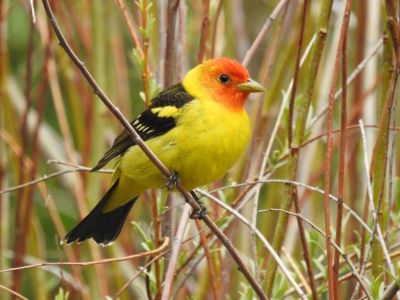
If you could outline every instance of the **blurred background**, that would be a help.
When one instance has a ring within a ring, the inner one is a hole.
[[[348,299],[383,298],[389,285],[396,290],[399,248],[398,229],[399,212],[397,125],[398,24],[399,8],[397,1],[286,0],[158,0],[66,1],[49,1],[59,25],[69,44],[107,95],[129,120],[137,116],[160,90],[181,80],[187,70],[206,59],[221,56],[235,58],[248,66],[252,77],[268,89],[264,94],[253,96],[246,108],[251,118],[254,135],[247,152],[226,177],[202,189],[238,209],[279,252],[287,271],[309,299]],[[119,238],[112,246],[103,248],[90,241],[77,245],[60,245],[60,240],[95,205],[107,188],[111,178],[112,163],[102,172],[88,173],[112,143],[122,127],[96,96],[81,73],[59,45],[40,1],[0,0],[0,299],[35,299],[160,299],[170,256],[168,252],[143,269],[154,256],[88,265],[62,265],[57,262],[83,262],[122,257],[159,248],[165,236],[174,237],[184,211],[184,201],[179,194],[168,195],[165,190],[145,192],[135,206]],[[256,299],[256,295],[226,250],[201,222],[189,220],[185,230],[171,289],[170,299]],[[297,299],[299,295],[260,240],[231,213],[204,197],[210,216],[227,235],[267,295],[275,299]],[[343,39],[346,27],[345,3],[350,4],[347,43]],[[326,234],[330,234],[337,247],[327,247]],[[23,270],[10,268],[40,264]],[[287,211],[298,212],[302,218],[291,215]]]

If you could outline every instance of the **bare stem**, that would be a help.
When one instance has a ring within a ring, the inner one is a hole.
[[[209,31],[209,22],[210,24],[209,16],[210,0],[203,0],[203,4],[204,8],[202,24],[201,31],[200,40],[199,51],[197,56],[196,61],[198,64],[202,62],[205,56],[207,47],[207,42]]]
[[[290,156],[296,157],[298,150],[292,147],[293,129],[293,117],[296,93],[297,91],[297,84],[301,61],[301,51],[303,46],[304,32],[306,19],[306,15],[308,4],[308,0],[304,0],[303,4],[303,8],[301,16],[301,21],[295,66],[293,78],[293,82],[289,104],[288,131],[288,141]],[[299,230],[301,243],[303,251],[303,256],[306,263],[309,282],[312,293],[312,297],[314,300],[318,299],[318,296],[312,268],[312,262],[308,248],[304,227],[300,219],[297,219]],[[287,197],[291,197],[291,200],[294,204],[296,212],[300,214],[300,207],[298,201],[297,187],[294,185],[289,185],[287,188]],[[289,176],[294,180],[297,178],[297,167],[294,168],[291,168]]]
[[[191,208],[190,205],[185,205],[183,210],[181,216],[177,231],[172,244],[172,251],[167,269],[163,286],[163,291],[161,296],[161,300],[168,300],[171,290],[178,258],[180,251],[181,244],[186,230],[190,212]]]
[[[24,270],[28,269],[44,267],[49,266],[57,266],[61,267],[66,266],[89,266],[114,262],[119,262],[150,256],[154,256],[164,252],[169,245],[169,238],[166,237],[161,245],[157,248],[153,250],[135,254],[122,257],[103,259],[91,261],[77,262],[72,262],[68,261],[62,262],[47,262],[30,265],[0,270],[0,273],[9,272],[13,272],[19,270]]]
[[[331,188],[331,169],[333,150],[333,119],[335,95],[338,75],[342,56],[344,56],[343,49],[345,48],[352,4],[352,0],[347,0],[344,13],[335,60],[334,70],[329,97],[329,103],[327,119],[327,148],[325,162],[325,226],[326,244],[328,271],[328,287],[329,299],[338,299],[338,273],[339,253],[336,251],[335,259],[337,266],[335,272],[333,267],[334,262],[331,251],[330,210],[329,195]],[[343,203],[343,192],[344,158],[345,145],[344,141],[345,137],[343,132],[341,132],[342,139],[340,145],[341,150],[340,161],[339,189],[337,225],[337,240],[340,244],[341,232],[342,215]],[[346,114],[346,105],[344,104],[346,100],[346,89],[344,89],[342,107],[342,130],[345,130]],[[344,80],[344,88],[346,87],[346,77]],[[344,57],[343,61],[346,61]]]
[[[136,32],[137,29],[135,27],[134,23],[133,23],[130,15],[129,14],[126,6],[124,0],[116,0],[118,6],[120,10],[127,25],[131,38],[134,43],[134,45],[138,48],[141,55],[144,56],[144,53],[142,45],[138,36]]]
[[[293,174],[297,172],[299,154],[299,149],[304,140],[306,123],[308,114],[312,100],[314,87],[324,46],[331,13],[332,4],[332,0],[324,0],[321,4],[321,9],[319,19],[319,30],[316,41],[314,45],[310,56],[310,60],[306,71],[308,75],[304,89],[304,97],[302,97],[298,104],[299,109],[297,112],[296,124],[291,147],[298,150],[292,152],[297,155],[292,155],[288,163],[289,172]],[[279,254],[287,228],[288,220],[288,214],[279,214],[275,229],[274,235],[273,246]],[[267,269],[264,284],[267,295],[270,296],[272,292],[277,266],[274,260],[269,259],[267,263]],[[290,210],[292,203],[292,197],[286,197],[281,203],[280,209]]]
[[[281,0],[270,15],[266,20],[263,26],[255,39],[250,47],[246,52],[245,56],[242,61],[242,64],[246,67],[251,60],[262,41],[272,24],[286,4],[287,4],[288,0]]]

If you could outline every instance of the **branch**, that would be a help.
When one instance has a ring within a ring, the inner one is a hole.
[[[202,62],[206,53],[208,35],[209,33],[209,25],[210,21],[209,18],[210,0],[203,0],[203,4],[204,8],[203,17],[201,28],[200,42],[199,47],[199,51],[197,55],[196,61],[198,64]]]
[[[168,250],[161,253],[152,259],[142,267],[138,273],[133,277],[117,292],[112,299],[119,299],[119,296],[132,282],[142,273],[152,264],[163,256],[168,252]]]
[[[108,263],[115,262],[120,262],[133,259],[157,255],[165,251],[168,246],[170,241],[168,237],[166,237],[163,243],[160,247],[153,250],[140,253],[122,257],[114,258],[103,259],[99,260],[82,262],[47,262],[29,265],[18,267],[0,270],[0,273],[11,272],[19,270],[23,270],[41,267],[48,266],[60,266],[58,267],[67,266],[72,266],[70,265],[79,266],[88,266]]]
[[[347,0],[343,19],[336,59],[334,81],[338,81],[336,77],[339,72],[339,65],[341,61],[342,72],[342,76],[341,80],[343,92],[342,94],[341,111],[339,153],[338,189],[338,198],[336,220],[336,232],[335,243],[340,247],[342,238],[343,208],[345,170],[346,158],[346,135],[347,113],[347,35],[349,23],[352,4],[352,0]],[[339,251],[335,251],[333,259],[332,272],[333,295],[335,299],[339,299],[338,292],[339,294],[339,265],[340,255]],[[336,90],[336,82],[332,87],[330,98],[330,102],[334,103],[335,99],[334,91]],[[333,125],[328,132],[328,141],[333,142]],[[328,176],[328,177],[330,181],[330,176]]]
[[[77,166],[72,169],[64,170],[52,173],[48,175],[45,175],[39,178],[26,182],[25,183],[1,190],[0,191],[0,195],[16,191],[20,189],[26,188],[26,187],[37,184],[41,182],[46,181],[52,178],[60,176],[65,174],[79,172],[90,172],[92,168],[81,166]],[[102,169],[97,171],[97,172],[102,173],[111,173],[114,171],[110,169]]]
[[[16,300],[17,299],[27,300],[29,299],[25,297],[19,293],[5,286],[0,284],[0,289],[2,289],[12,294]]]
[[[335,95],[341,58],[344,54],[343,53],[346,41],[350,17],[352,2],[352,0],[347,0],[343,17],[337,49],[333,74],[329,96],[329,103],[327,117],[327,141],[325,161],[325,199],[324,204],[325,226],[326,251],[327,253],[328,289],[329,299],[337,299],[338,288],[337,286],[338,270],[334,271],[334,258],[331,251],[331,213],[329,195],[331,188],[331,175],[333,151],[333,127],[334,109]],[[341,179],[339,174],[339,183],[338,220],[339,227],[341,225],[341,210],[342,204],[340,183]],[[341,152],[339,165],[343,159],[343,152]],[[337,228],[339,236],[340,238],[340,228]],[[344,89],[344,96],[346,92],[346,89]],[[341,148],[344,148],[341,142]],[[337,263],[339,259],[337,255]],[[343,137],[343,132],[340,133]]]
[[[364,291],[368,299],[373,299],[368,290],[367,286],[364,282],[359,272],[357,272],[356,268],[346,254],[334,241],[330,240],[330,245],[334,247],[340,254],[344,259],[349,266],[353,275],[355,276],[359,284],[360,284]],[[309,225],[315,230],[319,233],[326,238],[325,232],[311,221],[300,214],[288,211],[281,209],[274,208],[270,208],[270,209],[261,210],[258,212],[267,212],[271,211],[280,212],[300,218],[303,221]]]
[[[295,101],[298,79],[300,70],[301,56],[301,52],[303,45],[304,33],[305,29],[308,0],[304,0],[302,9],[301,20],[301,25],[299,35],[294,73],[292,81],[291,80],[292,86],[289,104],[288,129],[288,143],[290,156],[288,160],[295,159],[297,152],[297,148],[292,148],[293,130],[293,125]],[[303,250],[302,251],[309,279],[310,288],[312,293],[312,299],[317,300],[318,296],[315,282],[312,267],[312,262],[307,244],[303,223],[299,218],[297,220],[301,245]],[[291,199],[297,213],[300,213],[300,209],[297,188],[294,184],[287,187],[286,192],[287,197]],[[297,175],[297,165],[293,168],[291,168],[289,172],[292,179],[296,179]],[[261,169],[260,171],[260,177],[262,176]]]
[[[251,231],[255,233],[260,240],[261,240],[265,247],[270,253],[277,263],[281,269],[282,273],[285,275],[288,280],[296,290],[301,299],[307,299],[304,293],[293,278],[292,276],[283,263],[279,256],[261,232],[248,220],[236,210],[232,208],[226,204],[222,201],[212,195],[211,194],[201,190],[197,190],[201,195],[205,196],[209,199],[216,203],[220,206],[227,210],[233,215],[237,218],[248,227],[249,227]]]
[[[287,4],[288,0],[281,0],[267,19],[264,24],[253,43],[247,51],[243,60],[242,63],[246,67],[251,60],[254,55],[254,54],[261,43],[264,37],[268,31],[271,26],[273,22],[277,17],[285,5]]]
[[[164,286],[161,298],[161,300],[168,300],[171,292],[172,284],[174,278],[175,270],[182,242],[187,226],[188,220],[189,220],[190,206],[185,205],[183,210],[178,228],[173,242],[171,255],[169,259],[169,263],[167,269],[164,282]]]
[[[393,299],[393,298],[399,290],[399,284],[396,280],[390,284],[380,299],[381,300],[389,300]]]
[[[347,86],[351,85],[350,84],[357,76],[359,74],[364,70],[364,68],[367,64],[378,52],[383,44],[383,38],[381,38],[373,48],[372,50],[357,66],[347,78]],[[315,115],[310,123],[309,128],[312,128],[315,123],[325,115],[328,109],[328,106],[325,106],[322,110]],[[335,101],[340,97],[343,91],[343,87],[336,92],[335,97]]]
[[[93,89],[94,94],[97,95],[104,104],[123,126],[131,137],[134,142],[148,157],[153,164],[160,170],[162,174],[169,178],[172,174],[151,150],[147,146],[120,111],[105,94],[82,62],[73,51],[65,39],[57,23],[54,15],[47,0],[42,0],[45,10],[54,31],[58,38],[60,46],[61,46],[73,62],[74,62]],[[207,214],[203,220],[210,229],[228,250],[238,266],[238,268],[246,278],[258,296],[262,299],[266,299],[266,296],[262,289],[251,274],[236,250],[232,245],[230,241],[226,236],[213,222]],[[199,205],[188,192],[178,180],[176,187],[181,193],[187,203],[195,210],[201,209]]]
[[[142,57],[144,56],[143,46],[142,45],[136,32],[138,30],[137,29],[131,19],[131,17],[125,4],[123,0],[116,0],[118,8],[119,8],[127,25],[130,36],[136,47],[139,51]]]

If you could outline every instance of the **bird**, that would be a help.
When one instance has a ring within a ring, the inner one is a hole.
[[[160,92],[150,103],[149,107],[130,123],[147,145],[174,175],[174,177],[195,197],[194,189],[208,184],[222,177],[240,157],[246,149],[251,135],[250,121],[244,107],[250,93],[263,92],[265,88],[250,77],[248,70],[235,59],[220,57],[207,60],[188,71],[182,81]],[[168,180],[135,143],[127,131],[123,130],[116,138],[110,148],[91,171],[97,171],[113,160],[115,161],[115,170],[112,176],[111,186],[91,212],[67,234],[62,241],[68,244],[79,243],[91,238],[98,244],[105,246],[111,244],[118,237],[132,207],[142,192],[150,188],[159,188],[164,186]]]

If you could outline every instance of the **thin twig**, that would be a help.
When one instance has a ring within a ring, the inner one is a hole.
[[[29,299],[25,297],[19,293],[1,284],[0,285],[0,289],[4,290],[8,292],[14,296],[15,297],[19,299],[27,300]]]
[[[368,299],[373,299],[368,290],[368,288],[361,275],[357,271],[355,267],[352,263],[348,258],[347,254],[334,242],[330,239],[331,245],[329,246],[333,246],[340,254],[346,262],[350,268],[354,276],[363,289]],[[288,211],[281,209],[274,208],[270,208],[270,209],[261,210],[258,212],[267,212],[271,211],[282,212],[299,218],[305,222],[309,225],[315,230],[319,233],[326,238],[325,236],[325,232],[311,221],[300,214]]]
[[[384,257],[391,273],[395,277],[397,276],[387,248],[384,240],[380,226],[378,220],[377,211],[375,206],[375,202],[373,198],[373,189],[372,185],[370,181],[370,164],[368,160],[368,154],[366,141],[366,137],[363,122],[360,118],[359,123],[363,148],[364,158],[364,165],[366,177],[367,187],[367,198],[369,201],[368,203],[371,210],[372,217],[374,222],[371,237],[369,243],[369,248],[365,251],[365,255],[360,256],[360,273],[362,276],[365,271],[370,252],[374,243],[375,239],[377,239],[383,251]],[[355,296],[358,290],[358,287],[356,287],[353,294]],[[374,264],[371,265],[374,266]]]
[[[180,0],[168,0],[166,16],[166,38],[165,57],[164,64],[165,62],[164,77],[164,84],[163,82],[164,87],[168,87],[174,83],[176,77],[175,62],[176,57],[175,50],[175,31],[176,15]]]
[[[293,118],[294,112],[295,100],[297,89],[297,84],[301,61],[301,51],[303,46],[304,32],[308,2],[308,0],[304,0],[303,5],[301,17],[301,24],[299,32],[299,38],[297,47],[297,51],[295,64],[295,68],[292,81],[292,85],[290,93],[289,105],[288,128],[288,142],[291,152],[292,148],[293,124]]]
[[[365,67],[372,58],[377,54],[383,43],[383,39],[380,39],[370,52],[357,66],[348,77],[347,80],[347,86],[351,85],[350,84]],[[317,113],[313,119],[311,121],[309,127],[312,128],[315,123],[323,117],[326,113],[328,109],[328,105],[321,110],[321,111]],[[336,92],[335,96],[335,100],[337,100],[341,95],[343,91],[343,87],[342,87]]]
[[[219,199],[208,193],[202,190],[197,190],[200,194],[206,197],[216,203],[220,206],[228,211],[232,214],[253,231],[262,242],[265,247],[276,261],[282,272],[288,280],[293,287],[295,287],[298,294],[301,299],[307,299],[305,294],[298,285],[278,255],[264,236],[254,225],[236,210],[232,208]]]
[[[266,162],[269,158],[280,127],[280,124],[284,115],[285,110],[287,106],[288,100],[289,102],[289,97],[293,84],[293,78],[289,84],[289,85],[284,94],[283,100],[280,106],[279,111],[274,124],[265,153],[265,157],[263,162],[262,165],[265,166]],[[300,63],[300,66],[302,66],[304,62],[310,53],[312,48],[314,45],[316,41],[316,35],[314,35],[311,39],[305,50]]]
[[[129,33],[134,44],[139,51],[142,57],[144,56],[143,48],[139,38],[136,32],[136,29],[134,23],[132,22],[130,14],[129,14],[126,6],[124,0],[116,0],[118,6],[120,10],[127,25]]]
[[[343,282],[351,279],[354,278],[352,271],[346,273],[345,274],[340,276],[339,281],[339,282]],[[323,272],[319,272],[315,277],[316,280],[319,280],[324,279],[325,275],[325,273]],[[295,293],[295,290],[292,288],[286,292],[284,296],[285,298],[294,293]],[[395,251],[397,252],[391,253],[391,258],[395,258],[400,256],[400,251]],[[358,253],[356,252],[351,253],[353,254],[348,255],[348,259],[352,259],[354,257],[358,257]],[[365,269],[371,269],[372,263],[368,263]],[[304,286],[302,283],[300,286]],[[361,273],[360,276],[362,276]],[[355,298],[358,299],[360,298]]]
[[[297,83],[300,70],[301,60],[301,53],[303,45],[304,34],[306,19],[306,15],[308,4],[308,0],[304,0],[301,17],[301,21],[295,66],[294,74],[292,81],[293,85],[291,91],[289,105],[288,128],[288,143],[290,156],[296,156],[298,151],[298,147],[292,147],[293,131],[293,120],[295,100],[297,89]],[[310,286],[312,293],[312,297],[314,300],[318,299],[318,296],[312,268],[312,263],[307,243],[303,224],[300,219],[296,219],[298,224],[300,240],[303,251],[302,252],[305,262]],[[290,185],[287,190],[287,197],[291,197],[294,204],[295,211],[300,214],[300,209],[298,201],[297,187],[294,185]],[[297,179],[297,167],[291,168],[289,176],[293,179]]]
[[[342,82],[342,86],[341,117],[339,152],[338,191],[338,197],[336,221],[336,232],[335,243],[340,247],[341,243],[342,233],[344,186],[345,173],[346,153],[346,140],[347,112],[347,37],[348,23],[349,21],[344,19],[342,27],[347,26],[344,30],[342,39],[339,43],[341,42],[338,47],[342,47],[341,54],[342,74],[341,78]],[[339,299],[339,263],[340,255],[339,251],[335,251],[333,263],[333,275],[334,299]],[[345,10],[345,16],[350,14],[352,2],[347,0]]]
[[[178,8],[178,16],[177,33],[178,35],[176,43],[177,48],[177,52],[176,71],[178,80],[182,80],[184,76],[185,72],[185,60],[187,55],[186,52],[186,45],[187,36],[186,38],[187,30],[187,6],[185,1],[180,1]]]
[[[16,234],[14,248],[15,255],[14,258],[14,265],[19,266],[23,261],[23,256],[25,255],[27,240],[26,231],[27,233],[30,225],[30,216],[32,212],[35,188],[34,186],[30,186],[27,190],[20,190],[21,192],[18,198],[20,200],[17,204],[16,213]],[[34,179],[38,168],[38,162],[40,157],[41,149],[39,141],[39,131],[43,118],[46,101],[45,95],[48,82],[48,71],[47,64],[50,57],[50,42],[45,48],[43,63],[41,69],[41,81],[38,89],[37,102],[37,119],[34,126],[32,136],[32,152],[31,156],[33,163],[32,167],[29,171],[28,176],[28,180]],[[22,273],[16,271],[13,275],[13,289],[19,291],[22,284]],[[25,173],[23,166],[24,155],[20,157],[20,163],[21,173]],[[46,30],[46,38],[51,33]],[[33,35],[33,30],[29,33]],[[31,92],[27,92],[31,97]]]
[[[152,209],[152,214],[154,226],[154,239],[155,245],[159,245],[161,241],[161,224],[158,213],[158,204],[156,192],[153,190],[151,191]],[[156,260],[154,264],[155,271],[156,291],[155,299],[160,299],[161,294],[162,290],[162,279],[161,268],[159,260]]]
[[[148,63],[149,38],[148,26],[147,25],[148,13],[148,9],[147,0],[142,0],[141,3],[141,8],[142,22],[141,27],[144,32],[142,35],[143,45],[143,62],[142,71],[143,89],[145,100],[145,105],[147,108],[150,104],[149,80]]]
[[[246,67],[251,60],[262,41],[272,24],[288,1],[289,0],[281,0],[270,15],[266,20],[263,26],[255,39],[250,47],[246,52],[245,56],[242,61],[242,64]]]
[[[141,274],[152,264],[156,261],[163,257],[169,250],[165,250],[167,251],[162,252],[152,259],[142,267],[141,267],[139,272],[133,277],[119,290],[115,293],[114,298],[117,299],[120,295],[135,279]]]
[[[386,202],[384,201],[385,185],[387,173],[389,138],[389,129],[391,120],[393,113],[392,109],[394,104],[398,79],[399,58],[398,39],[398,32],[394,33],[390,30],[391,26],[391,22],[397,23],[397,16],[393,15],[395,11],[389,11],[393,1],[386,1],[387,19],[388,24],[391,35],[391,42],[387,37],[384,42],[383,69],[384,70],[383,91],[381,98],[382,109],[378,127],[377,138],[372,153],[370,172],[369,176],[372,180],[373,196],[374,203],[377,215],[377,221],[382,230],[386,230],[386,222],[383,214],[388,211]],[[372,261],[377,262],[385,251],[386,244],[380,245],[379,239],[373,241],[372,248]],[[382,272],[382,267],[378,264],[374,262],[372,270],[373,275],[376,279]],[[383,281],[383,277],[380,277],[379,281]],[[378,233],[379,237],[379,228],[377,225]],[[397,27],[397,31],[399,26],[392,24]]]
[[[92,169],[88,167],[79,166],[75,167],[76,168],[55,172],[45,176],[24,183],[19,185],[14,186],[0,191],[0,195],[16,191],[20,189],[26,188],[26,187],[37,184],[41,182],[49,180],[49,179],[57,177],[65,174],[79,172],[90,172],[91,170]],[[97,171],[97,172],[102,173],[113,173],[113,170],[109,169],[102,169]]]
[[[209,18],[210,0],[203,0],[203,7],[204,5],[203,12],[203,17],[202,21],[200,38],[199,49],[196,60],[197,64],[201,63],[203,60],[205,56],[207,47],[207,41],[209,33],[209,25],[210,21]]]
[[[50,216],[58,235],[60,236],[64,236],[66,232],[61,220],[59,213],[56,208],[53,199],[49,196],[44,184],[38,184],[38,190],[45,202],[45,204],[49,212]],[[14,153],[18,157],[23,155],[23,150],[10,135],[0,129],[0,137],[2,137],[10,147]],[[83,281],[81,271],[78,267],[72,266],[72,272],[74,276],[74,281],[77,285],[81,286]],[[71,248],[64,248],[67,258],[71,261],[76,260],[76,256]],[[25,170],[30,171],[33,166],[33,162],[29,158],[25,158],[24,161]],[[81,295],[83,299],[90,299],[86,289],[80,289]]]
[[[325,231],[326,245],[327,259],[328,281],[328,289],[329,299],[337,300],[337,288],[335,280],[335,276],[333,266],[334,263],[331,250],[331,220],[330,222],[331,217],[329,195],[331,188],[331,174],[333,150],[333,124],[334,102],[341,57],[343,54],[344,45],[347,37],[348,26],[349,24],[352,0],[347,0],[346,2],[344,14],[342,22],[335,60],[335,62],[331,86],[329,94],[329,103],[327,117],[327,146],[325,161],[325,202],[324,206],[325,220]],[[342,206],[341,200],[339,197],[338,208]],[[341,217],[340,219],[340,226],[341,224]]]
[[[163,292],[162,290],[161,300],[168,300],[171,290],[172,286],[172,282],[174,278],[174,275],[182,241],[187,227],[191,206],[187,204],[185,204],[184,208],[181,215],[180,221],[178,227],[177,232],[172,243],[172,252],[169,259],[169,263],[167,269],[163,286]]]
[[[36,23],[36,18],[35,9],[34,5],[33,0],[29,0],[30,7],[31,11],[32,19],[32,23]]]
[[[214,300],[221,300],[221,294],[220,277],[217,277],[216,271],[215,268],[211,255],[208,243],[207,237],[205,233],[202,229],[201,227],[201,223],[197,220],[195,222],[198,232],[200,236],[200,243],[204,251],[204,255],[205,255],[208,266],[208,270],[210,278],[212,279],[211,281],[212,289]]]
[[[211,44],[210,51],[208,56],[212,58],[213,57],[215,56],[215,50],[217,34],[219,20],[221,15],[223,0],[219,0],[216,10],[215,17],[213,24],[212,31]]]
[[[312,294],[312,292],[307,280],[303,274],[301,269],[301,264],[298,264],[293,257],[286,249],[285,247],[282,247],[282,253],[287,259],[287,260],[294,272],[298,277],[301,282],[302,286],[304,286],[305,289],[308,295]],[[314,277],[313,280],[315,280]]]
[[[169,237],[165,237],[164,241],[160,247],[153,250],[135,254],[122,257],[96,260],[92,261],[76,262],[64,261],[66,262],[48,262],[40,263],[29,265],[19,267],[11,268],[0,270],[0,273],[9,272],[13,272],[19,270],[23,270],[41,267],[52,266],[57,266],[61,267],[66,266],[89,266],[109,263],[114,262],[120,262],[144,257],[157,255],[165,251],[169,245]]]
[[[396,280],[392,282],[385,291],[380,299],[381,300],[389,300],[393,299],[393,298],[399,290],[399,284],[397,280]]]
[[[176,33],[176,22],[178,9],[180,6],[180,0],[167,0],[163,2],[166,6],[165,25],[165,49],[162,49],[164,62],[162,78],[163,76],[163,88],[169,87],[176,82],[176,74],[177,70],[176,65],[177,57],[176,48],[177,50]],[[162,236],[168,236],[173,240],[173,231],[175,218],[174,215],[174,210],[170,209],[166,213],[162,223]],[[170,207],[174,206],[175,196],[171,193],[169,193],[165,201],[165,206]],[[165,258],[165,264],[169,266],[169,261],[171,253],[168,253]],[[164,277],[165,277],[167,269],[164,267]]]
[[[289,184],[294,185],[322,194],[326,193],[324,190],[301,182],[284,179],[264,179],[262,180],[257,180],[250,182],[241,183],[229,186],[224,187],[210,192],[214,192],[219,191],[223,189],[234,188],[258,184],[265,184],[274,183]],[[343,207],[348,211],[350,215],[354,217],[363,228],[370,234],[372,234],[372,230],[369,227],[355,211],[345,203],[343,203]],[[338,201],[338,198],[331,194],[329,195],[330,199],[336,202]]]

